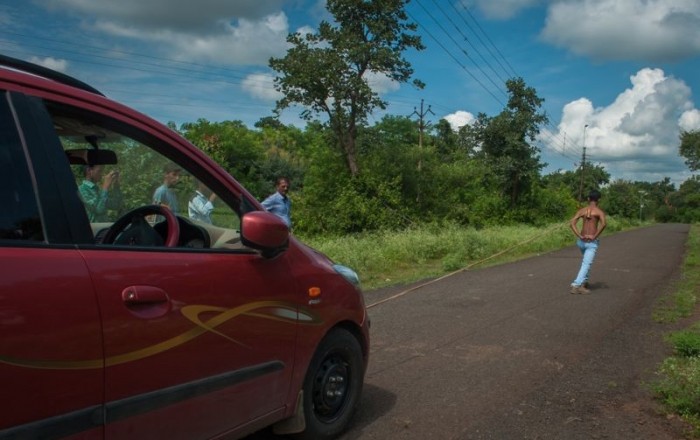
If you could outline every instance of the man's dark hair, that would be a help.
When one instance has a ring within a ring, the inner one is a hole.
[[[599,191],[595,190],[591,190],[589,193],[588,198],[588,200],[597,202],[600,198],[601,197],[601,193]]]

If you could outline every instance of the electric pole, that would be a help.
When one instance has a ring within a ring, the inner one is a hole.
[[[414,112],[409,116],[417,115],[419,119],[419,158],[417,166],[418,173],[420,174],[422,166],[422,154],[423,138],[423,134],[428,125],[424,120],[428,113],[435,115],[431,109],[430,104],[427,109],[428,110],[424,110],[424,101],[425,100],[421,99],[420,111],[419,113],[414,106]],[[416,193],[416,202],[420,201],[420,177],[418,181]]]
[[[589,125],[585,124],[583,132],[583,148],[580,177],[579,200],[583,202],[583,188],[584,176],[586,161],[586,147],[585,143],[586,139],[586,130]]]
[[[419,113],[414,106],[414,112],[408,117],[415,115],[419,116],[419,150],[422,155],[423,138],[424,132],[429,124],[425,123],[424,120],[428,113],[435,115],[433,111],[432,112],[431,107],[429,104],[427,110],[424,110],[424,100],[421,98],[420,111]],[[418,168],[419,172],[421,168],[421,159],[419,156]]]

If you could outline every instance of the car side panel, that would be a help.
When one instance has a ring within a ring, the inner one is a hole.
[[[298,291],[284,258],[267,260],[254,253],[204,252],[181,250],[120,249],[83,251],[94,279],[104,324],[104,338],[106,357],[106,439],[158,438],[179,439],[208,438],[285,407],[294,364],[297,327]],[[143,297],[143,302],[129,302],[130,290]],[[319,325],[318,317],[304,317],[304,325]]]
[[[82,433],[83,438],[102,438],[101,422],[103,393],[103,358],[99,316],[93,289],[84,262],[77,251],[69,249],[7,247],[0,245],[0,265],[3,275],[0,279],[0,374],[2,385],[3,409],[0,413],[0,437],[5,437],[8,427],[23,425],[15,428],[19,438],[55,438],[66,435]]]

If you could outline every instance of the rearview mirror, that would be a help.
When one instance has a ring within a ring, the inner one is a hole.
[[[287,248],[289,239],[289,228],[280,218],[273,214],[265,211],[253,211],[243,215],[241,226],[241,240],[244,245],[261,251],[263,257],[270,258],[275,256]]]
[[[117,164],[117,157],[115,152],[111,150],[97,149],[71,149],[65,151],[70,164],[79,165],[110,165]]]

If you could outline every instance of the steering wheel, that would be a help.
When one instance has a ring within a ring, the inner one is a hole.
[[[164,245],[168,247],[172,247],[176,246],[179,240],[180,231],[178,219],[169,208],[161,205],[146,205],[134,209],[128,212],[115,221],[105,234],[102,240],[102,244],[110,244],[115,243],[120,244],[143,245]],[[167,233],[164,244],[161,237],[150,225],[145,218],[151,215],[159,215],[165,218],[167,226]]]

